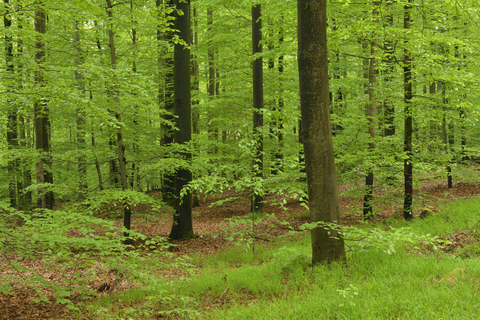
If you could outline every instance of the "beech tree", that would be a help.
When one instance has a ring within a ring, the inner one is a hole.
[[[403,70],[404,74],[404,101],[405,105],[404,114],[404,150],[405,154],[404,165],[404,205],[403,212],[405,220],[409,220],[413,218],[412,212],[413,192],[413,148],[412,144],[413,126],[413,110],[412,105],[413,89],[412,66],[412,55],[408,38],[406,38],[404,42],[405,47],[404,52]],[[409,30],[411,27],[411,18],[412,0],[408,0],[404,7],[404,29]]]
[[[338,190],[335,167],[330,116],[328,76],[327,35],[326,23],[327,17],[327,7],[326,0],[298,0],[298,61],[302,123],[302,131],[307,179],[309,205],[311,221],[316,222],[340,223],[340,214]],[[312,259],[313,263],[331,262],[345,259],[345,252],[344,241],[339,231],[325,226],[321,226],[312,230]]]
[[[254,188],[252,198],[251,212],[263,212],[263,195],[258,185],[261,181],[263,177],[263,122],[264,124],[263,113],[263,60],[261,56],[257,56],[253,62],[253,143],[254,147],[253,168],[253,175],[255,178]],[[262,53],[262,47],[261,43],[262,39],[262,10],[261,4],[256,4],[252,6],[252,48],[254,57],[257,54]]]
[[[50,138],[49,132],[50,122],[50,113],[47,100],[42,94],[39,98],[35,99],[34,108],[35,149],[39,153],[35,165],[37,187],[37,200],[36,204],[37,208],[45,208],[52,209],[53,205],[53,192],[47,190],[45,186],[53,183],[53,177],[51,169]],[[46,31],[46,20],[47,18],[44,6],[44,1],[39,0],[35,2],[35,18],[34,23],[36,35],[35,42],[35,56],[36,68],[34,77],[36,85],[40,88],[45,86],[44,81],[44,77],[46,57],[46,52],[44,38]]]
[[[188,47],[191,39],[190,32],[190,1],[176,0],[175,28],[178,32],[179,37],[185,42],[183,43],[177,42],[174,47],[174,92],[176,124],[177,130],[174,135],[176,144],[182,145],[187,149],[181,153],[185,161],[184,165],[176,170],[175,178],[174,213],[172,230],[169,236],[172,239],[186,239],[194,237],[192,222],[192,192],[184,189],[192,179],[192,173],[190,167],[192,155],[190,149],[192,119],[191,108],[191,97],[190,92],[191,88],[190,77],[190,51]]]

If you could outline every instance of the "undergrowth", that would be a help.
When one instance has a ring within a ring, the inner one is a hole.
[[[175,319],[339,319],[428,319],[477,318],[480,288],[480,248],[478,238],[480,199],[470,199],[449,204],[430,216],[410,222],[395,219],[382,224],[342,228],[350,250],[345,263],[312,267],[309,232],[296,232],[292,235],[256,245],[253,253],[250,240],[236,241],[239,245],[216,255],[185,257],[181,260],[169,257],[166,252],[160,252],[161,242],[145,242],[149,249],[124,247],[120,230],[114,230],[113,225],[90,214],[80,214],[73,212],[44,212],[29,214],[4,210],[2,215],[3,227],[0,239],[2,257],[18,270],[18,278],[2,279],[2,291],[9,294],[17,282],[28,286],[47,287],[55,293],[57,301],[78,310],[79,318],[110,319],[155,319],[159,317]],[[127,290],[105,294],[82,303],[74,302],[78,294],[88,297],[95,294],[88,285],[96,276],[87,270],[99,263],[104,269],[113,270],[119,281],[130,281],[136,286]],[[69,275],[59,283],[31,276],[22,264],[25,259],[42,259],[47,267],[51,268],[60,263]],[[252,219],[244,217],[243,222],[249,223]],[[72,233],[77,233],[77,237],[71,238]]]

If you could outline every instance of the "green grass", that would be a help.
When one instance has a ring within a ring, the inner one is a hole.
[[[141,288],[103,298],[90,307],[103,311],[117,308],[115,312],[109,311],[113,319],[150,319],[162,309],[182,319],[197,318],[206,319],[480,319],[480,248],[478,240],[446,252],[425,246],[415,249],[410,245],[400,245],[394,254],[389,255],[382,250],[373,249],[350,253],[346,264],[310,267],[310,240],[308,234],[304,236],[281,240],[265,245],[257,245],[255,255],[250,251],[237,247],[220,254],[208,257],[193,257],[192,262],[202,272],[186,281],[177,281],[153,288]],[[436,214],[425,219],[411,222],[399,221],[392,222],[394,228],[407,227],[417,234],[430,234],[443,237],[460,232],[475,234],[480,218],[480,199],[469,199],[449,204]],[[144,304],[150,296],[150,304]]]

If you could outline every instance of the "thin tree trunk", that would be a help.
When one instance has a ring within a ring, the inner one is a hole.
[[[312,222],[340,223],[340,211],[338,189],[335,168],[330,116],[328,74],[326,15],[327,0],[298,0],[298,60],[300,87],[300,99],[302,118],[302,129],[301,134],[303,138],[308,189],[310,214]],[[345,260],[345,250],[344,241],[339,231],[335,228],[320,226],[312,230],[312,264]]]
[[[7,131],[7,145],[9,149],[18,149],[18,134],[17,111],[17,107],[12,106],[8,97],[7,104],[8,102]],[[10,160],[8,163],[9,191],[10,205],[17,208],[18,202],[17,182],[19,181],[18,175],[19,159],[15,157],[15,159]],[[7,32],[5,35],[5,51],[6,71],[8,72],[10,80],[7,79],[8,82],[12,82],[14,78],[15,72],[13,61],[13,42],[11,33]],[[4,0],[5,9],[4,20],[4,24],[5,30],[10,31],[12,23],[12,18],[10,15],[11,9],[9,0]],[[11,84],[7,83],[7,91],[10,91]]]
[[[117,122],[120,126],[117,130],[116,138],[118,157],[122,190],[125,191],[128,189],[128,184],[126,164],[125,153],[125,148],[121,124],[122,122],[120,111],[121,106],[120,103],[120,93],[115,73],[117,66],[117,61],[115,43],[115,36],[112,23],[113,17],[113,7],[112,0],[107,0],[107,13],[110,23],[108,27],[108,32],[110,52],[111,64],[114,73],[111,85],[111,92],[113,96],[113,100],[115,107],[114,115]],[[130,230],[131,226],[131,209],[127,199],[125,198],[123,203],[124,207],[124,226],[126,230]],[[129,236],[129,232],[127,231],[123,234],[126,237],[125,244],[132,244],[132,240]]]
[[[160,93],[159,100],[163,99],[165,112],[163,118],[167,123],[171,123],[175,120],[173,115],[175,102],[174,101],[174,77],[173,68],[174,62],[173,58],[168,51],[161,54],[168,56],[164,59],[164,67],[166,71],[164,78],[164,91],[163,98]],[[172,173],[164,174],[162,188],[162,201],[170,205],[174,205],[175,181],[175,175]],[[161,145],[164,147],[169,147],[174,141],[174,136],[173,129],[168,125],[162,125],[162,138]],[[171,30],[166,32],[165,36],[165,40],[171,42],[174,36],[173,32],[174,26],[170,26]],[[173,0],[165,0],[164,5],[170,8],[174,7],[175,5]],[[169,17],[170,21],[175,20],[175,10],[170,12]],[[157,7],[161,6],[160,0],[157,0]],[[159,31],[158,36],[159,42],[161,37],[161,33]]]
[[[177,42],[174,47],[174,87],[176,124],[178,129],[175,133],[175,143],[182,145],[187,145],[191,140],[191,127],[192,123],[191,106],[191,97],[190,92],[191,88],[190,75],[190,50]],[[192,196],[190,191],[186,191],[182,196],[182,191],[192,179],[192,173],[189,168],[178,168],[176,172],[175,181],[175,194],[173,224],[171,232],[169,236],[172,239],[188,239],[194,237],[192,222]],[[177,10],[181,10],[183,15],[175,14],[175,29],[179,31],[178,35],[182,39],[189,45],[191,37],[190,36],[190,0],[175,0]],[[192,152],[188,151],[182,154],[189,164],[191,162]]]
[[[82,105],[82,107],[77,108],[77,146],[79,154],[77,158],[78,166],[79,184],[78,195],[77,197],[78,201],[82,201],[86,198],[87,186],[87,171],[85,151],[86,147],[85,132],[85,111]],[[73,46],[77,55],[73,62],[77,68],[74,73],[78,89],[81,97],[85,97],[85,84],[83,76],[78,69],[83,65],[83,54],[80,45],[80,36],[79,23],[77,20],[74,24],[75,35],[74,33]]]
[[[383,101],[384,111],[384,137],[390,137],[395,135],[395,125],[394,121],[395,117],[395,107],[393,103],[387,98]],[[393,79],[393,75],[395,70],[394,51],[394,44],[392,40],[389,39],[384,42],[386,59],[385,60],[386,67],[384,71],[386,75],[385,78],[386,86],[389,86]],[[387,10],[391,10],[389,11],[385,18],[388,28],[393,28],[393,13],[391,13],[392,8],[393,0],[387,0]]]
[[[208,76],[207,91],[211,100],[213,101],[216,91],[217,93],[216,86],[215,57],[215,52],[210,41],[208,49]],[[218,129],[215,123],[212,122],[213,115],[210,112],[209,117],[209,125],[208,127],[209,139],[212,143],[212,147],[210,152],[216,154],[218,151],[217,145],[218,141]],[[207,24],[209,32],[211,33],[213,21],[213,11],[210,7],[207,10]]]
[[[135,158],[139,151],[138,137],[137,135],[138,129],[136,128],[134,130],[134,138],[132,143],[132,147],[134,158],[131,162],[131,174],[130,187],[132,190],[141,188],[140,187],[138,171],[139,173],[139,167]],[[133,56],[132,67],[132,71],[135,75],[137,72],[137,32],[135,27],[132,27],[132,52]],[[134,116],[133,123],[135,127],[138,127],[138,112],[137,114],[138,107],[136,104],[134,107]],[[137,24],[133,15],[133,0],[130,0],[130,10],[132,15],[131,20],[132,26],[136,26]]]
[[[95,133],[93,127],[92,129],[92,133],[91,144],[93,149],[95,165],[96,170],[98,178],[99,184],[99,190],[102,191],[104,190],[103,180],[102,176],[101,169],[98,158],[95,151]],[[90,92],[90,99],[92,99],[91,94]]]
[[[373,154],[375,150],[376,126],[376,122],[377,110],[375,89],[376,83],[376,72],[377,74],[376,66],[377,62],[375,57],[376,53],[375,46],[375,39],[371,44],[371,48],[368,73],[368,88],[367,88],[369,99],[366,110],[366,115],[368,123],[368,131],[370,140],[368,146],[369,151]],[[373,213],[373,208],[372,204],[373,196],[374,176],[373,167],[368,167],[365,179],[365,191],[363,209],[363,218],[368,219],[372,217]],[[379,4],[376,0],[374,3],[374,8],[372,13],[374,17],[374,22],[379,22],[377,17]]]
[[[198,106],[199,102],[198,98],[192,99],[192,126],[193,134],[196,135],[200,134],[198,125],[199,121],[199,115],[200,115]],[[199,68],[196,54],[191,56],[192,63],[191,74],[193,78],[193,83],[192,90],[198,94],[199,89],[199,85],[198,70]],[[198,19],[197,11],[197,7],[195,4],[192,9],[193,15],[193,21],[194,31],[191,36],[191,41],[195,50],[198,46],[198,35],[197,30],[198,24],[197,17]],[[193,202],[192,207],[199,207],[200,205],[198,197],[198,194],[195,190],[193,193]],[[194,149],[198,151],[198,146],[195,146]]]
[[[283,172],[284,168],[283,166],[284,156],[283,151],[284,147],[283,136],[284,120],[283,115],[285,104],[283,97],[283,88],[282,86],[284,74],[284,55],[282,54],[278,59],[278,69],[280,85],[280,92],[278,100],[277,115],[277,140],[278,146],[277,151],[275,154],[275,167],[277,172]],[[284,41],[283,28],[281,28],[280,31],[279,45],[282,46]],[[283,15],[281,19],[283,22]]]
[[[263,180],[263,102],[263,61],[261,57],[259,57],[254,60],[253,65],[253,129],[254,145],[253,168],[253,175],[259,180]],[[252,47],[254,55],[262,52],[262,17],[261,4],[252,5]],[[255,213],[263,211],[263,196],[260,190],[253,190],[252,198],[251,211]]]
[[[52,197],[47,195],[44,184],[51,181],[46,168],[49,164],[49,154],[50,150],[48,133],[49,115],[49,111],[45,100],[37,99],[34,104],[34,120],[35,142],[35,149],[38,153],[38,158],[35,164],[36,176],[36,181],[39,186],[37,189],[37,199],[36,204],[37,208],[47,208],[51,209],[53,205]],[[40,87],[44,86],[44,75],[45,51],[44,36],[46,33],[46,14],[43,7],[44,2],[40,0],[36,2],[34,25],[36,34],[35,43],[35,56],[36,68],[34,78],[35,83]]]
[[[408,46],[410,45],[407,37],[404,41],[404,64],[403,68],[404,72],[404,101],[405,105],[404,116],[404,151],[405,155],[404,166],[404,207],[403,211],[405,220],[411,220],[413,217],[412,213],[413,193],[413,149],[412,145],[413,127],[413,115],[412,104],[413,90],[412,67],[412,55]],[[411,13],[413,0],[408,0],[404,7],[404,29],[409,30],[411,27]]]

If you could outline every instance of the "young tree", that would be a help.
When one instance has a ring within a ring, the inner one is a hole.
[[[404,113],[404,151],[405,155],[404,164],[404,207],[403,211],[405,220],[411,220],[413,217],[412,213],[413,193],[413,147],[412,143],[413,131],[413,110],[412,106],[413,90],[412,67],[412,54],[409,45],[408,37],[404,42],[404,64],[403,68],[404,74],[404,102],[405,106]],[[408,31],[411,27],[411,20],[412,0],[408,0],[404,7],[404,28]]]
[[[113,78],[111,81],[111,92],[115,110],[111,112],[114,116],[118,124],[116,135],[117,152],[120,171],[121,185],[122,190],[124,191],[128,189],[127,171],[126,167],[125,148],[122,129],[123,126],[121,116],[120,93],[118,81],[115,74],[117,67],[117,61],[115,41],[115,34],[113,24],[113,4],[112,0],[107,0],[107,14],[109,18],[108,34],[111,65],[113,73]],[[128,202],[125,198],[123,205],[124,205],[124,226],[126,230],[130,230],[131,224],[131,210]],[[126,239],[125,244],[131,244],[132,240],[128,238],[128,232],[125,232]]]
[[[9,73],[10,81],[13,81],[15,70],[13,60],[13,43],[12,34],[10,29],[12,25],[12,18],[10,15],[11,8],[9,0],[4,0],[5,11],[4,18],[4,28],[9,31],[5,35],[5,51],[6,71]],[[15,107],[7,99],[8,107],[7,138],[7,144],[9,149],[13,149],[18,148],[17,111]],[[13,208],[17,206],[17,197],[19,190],[17,188],[17,183],[18,159],[9,160],[8,166],[9,178],[9,190],[10,204]]]
[[[326,18],[327,0],[298,0],[298,61],[300,88],[300,97],[302,121],[302,132],[307,178],[310,213],[312,222],[340,223],[340,214],[338,190],[333,149],[329,102],[328,67]],[[345,259],[345,252],[344,241],[339,231],[321,226],[312,230],[312,260],[314,264],[326,262],[331,262]]]
[[[369,100],[366,107],[366,115],[368,123],[368,132],[370,137],[369,146],[369,150],[372,154],[375,148],[376,128],[377,123],[376,119],[377,115],[377,110],[376,95],[375,91],[377,67],[376,50],[375,36],[374,35],[370,47],[370,55],[368,73],[368,88],[367,88]],[[373,196],[374,176],[373,165],[370,165],[365,178],[365,190],[363,210],[364,219],[369,219],[373,213],[373,208],[372,204]],[[374,1],[374,6],[373,10],[374,22],[378,23],[378,17],[377,19],[379,3],[378,1]]]
[[[80,106],[77,110],[78,117],[77,118],[77,141],[79,154],[77,158],[79,179],[78,194],[78,200],[81,201],[85,200],[87,189],[87,169],[85,151],[86,147],[85,130],[85,110],[82,102],[80,102]],[[84,61],[82,50],[80,46],[80,39],[81,41],[79,26],[79,22],[75,20],[74,25],[75,31],[73,41],[73,48],[75,51],[76,56],[74,60],[74,63],[77,68],[74,73],[80,98],[85,98],[85,85],[83,75],[79,70],[81,67]]]
[[[254,175],[256,179],[263,179],[263,110],[263,60],[261,56],[258,56],[253,62],[253,129],[254,145],[253,168]],[[262,17],[261,4],[256,4],[252,6],[252,47],[254,55],[262,52],[262,47],[261,43],[262,39]],[[258,190],[254,190],[252,197],[251,211],[255,213],[263,211],[263,195],[260,194]]]

